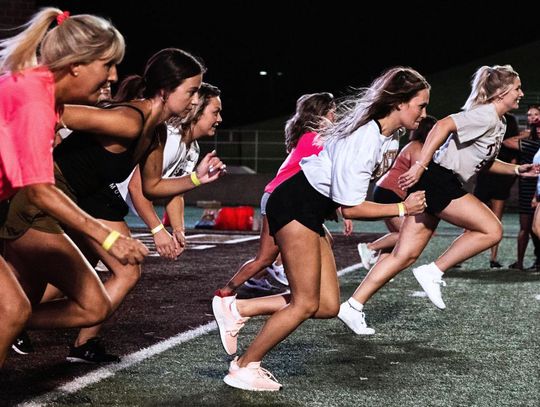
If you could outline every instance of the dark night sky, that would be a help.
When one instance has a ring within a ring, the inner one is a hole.
[[[409,65],[427,74],[508,48],[540,39],[540,25],[536,21],[540,14],[523,5],[521,9],[495,9],[492,2],[427,1],[423,2],[407,1],[401,6],[391,6],[393,2],[373,1],[371,7],[354,0],[316,1],[295,0],[271,2],[228,0],[215,3],[207,1],[147,1],[144,8],[125,1],[38,1],[39,6],[54,5],[77,14],[87,12],[110,18],[127,39],[127,56],[119,68],[121,77],[131,73],[141,73],[146,60],[154,51],[171,46],[185,49],[203,58],[208,68],[205,80],[221,88],[224,107],[225,128],[292,113],[296,98],[306,92],[330,91],[340,96],[349,86],[365,86],[385,68],[395,65]],[[261,70],[268,71],[268,76],[259,76]],[[326,7],[315,6],[323,1]]]

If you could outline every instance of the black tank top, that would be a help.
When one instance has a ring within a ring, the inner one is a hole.
[[[74,131],[54,149],[53,154],[55,161],[78,200],[88,197],[112,183],[118,183],[124,181],[130,174],[135,166],[133,155],[137,142],[133,141],[125,152],[119,153],[113,153],[104,148],[95,138],[93,134]],[[125,104],[120,105],[116,104],[104,108],[123,106],[136,110],[141,116],[143,127],[145,120],[143,111],[133,106]]]

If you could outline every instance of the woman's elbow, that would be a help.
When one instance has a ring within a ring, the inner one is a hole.
[[[341,207],[341,210],[343,218],[348,219],[354,219],[354,212],[352,209],[352,207]]]
[[[155,186],[149,185],[144,185],[143,183],[142,192],[143,194],[146,199],[152,201],[161,198],[159,194],[159,190]]]

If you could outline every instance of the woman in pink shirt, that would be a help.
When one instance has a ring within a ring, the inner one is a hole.
[[[82,103],[95,104],[104,85],[117,79],[116,66],[123,58],[125,45],[123,37],[107,20],[91,15],[72,16],[55,8],[44,8],[33,16],[24,30],[14,37],[0,41],[0,156],[0,204],[3,214],[8,199],[18,190],[23,188],[32,204],[98,242],[122,263],[138,264],[149,251],[141,242],[119,234],[82,211],[54,185],[52,148],[55,132],[64,103]],[[5,360],[9,347],[26,323],[33,328],[52,328],[91,325],[104,320],[110,312],[111,305],[102,283],[67,236],[63,235],[61,239],[50,241],[48,247],[43,249],[58,252],[58,263],[64,267],[49,267],[45,264],[39,265],[40,251],[31,252],[36,262],[34,279],[40,281],[44,288],[48,281],[62,289],[68,298],[31,308],[30,304],[39,302],[38,293],[25,293],[8,264],[0,256],[0,367]],[[53,273],[49,270],[54,268],[64,271]],[[38,47],[40,52],[39,65],[37,59]],[[28,239],[40,239],[37,234]],[[56,19],[57,25],[48,30]]]

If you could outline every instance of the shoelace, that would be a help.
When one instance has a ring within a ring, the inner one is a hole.
[[[227,329],[227,333],[231,335],[233,337],[237,336],[240,330],[241,329],[242,329],[246,322],[249,318],[240,318],[234,322],[234,327],[228,330]]]
[[[446,287],[447,285],[445,281],[441,279],[435,279],[434,278],[433,283],[441,285],[442,287]]]
[[[359,313],[360,317],[360,325],[366,327],[367,327],[367,324],[365,320],[365,314],[363,311],[359,310],[352,305],[347,300],[348,305],[354,310]]]
[[[274,383],[278,383],[277,380],[272,373],[265,369],[261,367],[260,366],[257,370],[258,375],[262,378],[267,379],[271,379],[269,380],[276,382]]]

